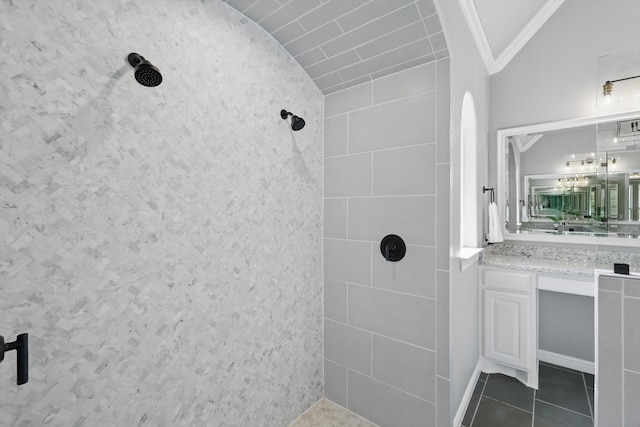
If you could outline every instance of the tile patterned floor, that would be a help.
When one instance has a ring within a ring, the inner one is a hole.
[[[324,398],[322,398],[312,406],[288,427],[378,427],[378,426],[362,418],[334,403]]]
[[[499,374],[489,375],[482,373],[477,383],[462,424],[465,427],[588,427],[593,427],[593,409],[594,379],[593,375],[541,362],[539,369],[539,390],[528,388],[515,379]]]

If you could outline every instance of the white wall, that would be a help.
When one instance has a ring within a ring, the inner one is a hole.
[[[640,2],[623,0],[596,1],[592,0],[566,0],[563,4],[504,69],[491,77],[490,122],[492,130],[550,121],[592,116],[596,114],[596,92],[602,90],[602,83],[597,80],[597,60],[600,56],[628,51],[639,48],[640,29],[637,24],[637,17],[640,12]]]
[[[489,159],[490,181],[495,185],[496,130],[524,125],[592,116],[596,116],[596,93],[601,92],[603,83],[598,77],[598,57],[621,53],[637,49],[640,45],[640,28],[637,24],[637,17],[640,12],[640,2],[623,0],[598,1],[594,0],[567,0],[502,71],[491,76],[490,111],[490,146]]]
[[[30,382],[20,387],[15,386],[15,354],[9,353],[0,367],[0,424],[70,426],[279,426],[286,425],[322,395],[322,120],[323,97],[297,63],[259,27],[222,2],[156,0],[85,2],[0,1],[0,302],[0,332],[9,339],[22,332],[30,333]],[[137,85],[125,57],[136,50],[160,68],[165,81],[156,89]],[[288,108],[308,121],[303,131],[293,133],[279,115],[280,108]]]
[[[469,91],[473,97],[477,114],[478,142],[477,150],[478,156],[478,220],[480,233],[485,227],[485,216],[488,194],[482,195],[482,186],[487,184],[487,142],[489,87],[489,76],[469,31],[457,1],[440,0],[435,2],[443,26],[451,57],[450,135],[451,181],[451,189],[460,189],[461,164],[460,160],[461,122],[462,103],[465,92]],[[452,419],[460,404],[479,357],[479,347],[478,306],[479,302],[477,268],[473,267],[461,273],[455,253],[460,244],[460,199],[455,191],[451,195],[450,210],[451,225],[450,230],[450,326],[450,347],[451,403]],[[484,242],[483,236],[478,236],[478,242]]]

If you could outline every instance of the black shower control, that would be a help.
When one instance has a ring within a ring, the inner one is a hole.
[[[390,234],[383,238],[380,244],[380,250],[382,255],[387,261],[394,262],[400,261],[404,257],[406,253],[406,247],[405,243],[402,238],[396,235]]]
[[[17,384],[20,385],[25,384],[28,380],[28,336],[27,332],[22,334],[18,335],[16,341],[8,343],[5,343],[4,337],[0,335],[0,362],[4,361],[4,355],[6,351],[16,350],[17,356]]]

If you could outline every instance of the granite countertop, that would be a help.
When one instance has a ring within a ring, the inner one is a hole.
[[[612,270],[614,262],[629,263],[631,271],[640,272],[640,253],[633,253],[550,247],[518,245],[503,243],[492,245],[485,249],[481,255],[480,264],[494,267],[542,272],[552,274],[558,274],[587,277],[593,277],[595,269],[607,269]]]
[[[510,255],[501,255],[484,252],[481,256],[480,264],[483,265],[502,268],[534,271],[555,274],[561,274],[577,276],[590,277],[594,277],[594,271],[596,267],[593,262],[587,262],[579,260],[563,260],[533,257],[526,257]]]

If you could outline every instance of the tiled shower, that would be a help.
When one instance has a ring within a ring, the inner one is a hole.
[[[0,334],[30,333],[30,378],[27,386],[14,386],[12,355],[0,367],[2,398],[0,425],[140,426],[285,426],[323,395],[382,425],[397,414],[410,425],[449,425],[448,285],[449,239],[448,59],[442,60],[324,97],[298,64],[276,42],[245,17],[220,1],[120,0],[100,2],[0,1],[0,233],[8,245],[0,246]],[[162,71],[164,82],[151,89],[136,83],[126,57],[131,52],[141,53]],[[379,239],[394,232],[407,240],[407,263],[390,265],[379,255]],[[279,116],[283,108],[306,119],[305,129],[295,133]],[[383,401],[398,403],[390,413],[379,412]],[[349,333],[370,344],[354,349]],[[398,361],[417,368],[415,379]]]
[[[448,341],[449,153],[448,137],[449,109],[449,61],[442,59],[325,97],[325,108],[324,305],[325,397],[382,426],[421,426],[449,424],[449,362]],[[399,234],[407,243],[406,257],[399,263],[385,261],[380,248],[380,240],[387,234]]]
[[[31,367],[29,384],[15,387],[13,354],[1,366],[0,425],[125,426],[285,425],[322,396],[322,170],[323,96],[296,62],[261,29],[222,2],[137,0],[100,2],[32,1],[0,2],[0,229],[4,245],[0,245],[0,329],[5,336],[29,332]],[[130,52],[139,52],[160,69],[165,81],[154,89],[137,84],[126,58]],[[294,134],[279,114],[283,107],[305,118],[308,126]]]

